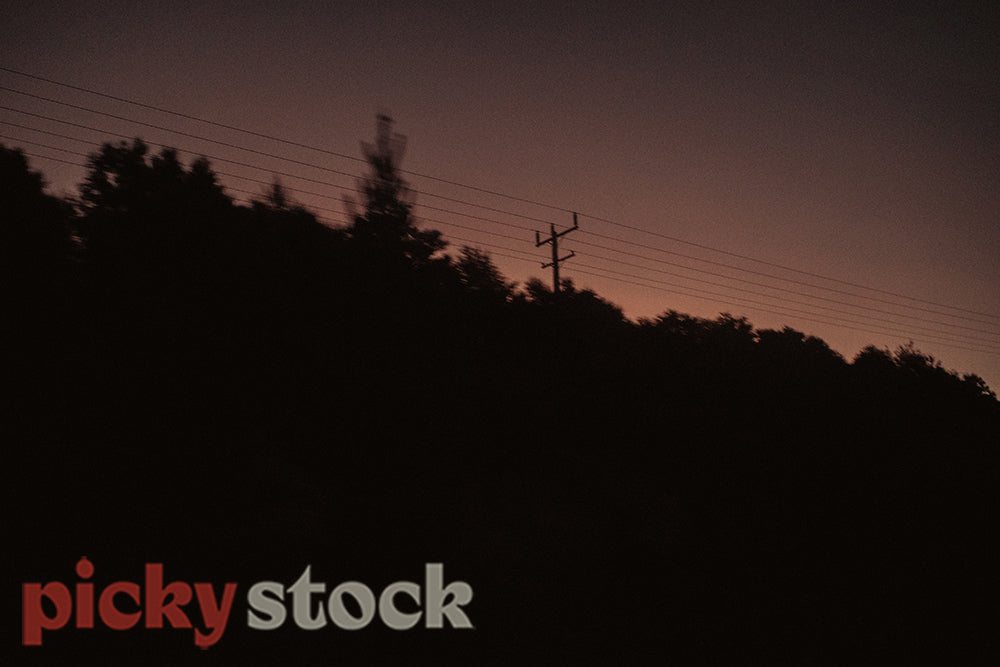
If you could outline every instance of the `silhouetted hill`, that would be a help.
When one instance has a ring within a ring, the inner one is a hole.
[[[163,562],[170,579],[242,584],[223,640],[203,654],[192,646],[188,630],[119,632],[65,629],[46,633],[44,647],[16,650],[13,664],[314,664],[318,662],[480,664],[617,662],[671,664],[983,661],[997,650],[986,612],[996,604],[991,526],[995,522],[1000,405],[979,377],[958,377],[912,347],[890,352],[869,347],[849,363],[820,340],[793,330],[757,330],[744,318],[699,319],[671,311],[636,324],[596,294],[567,284],[556,294],[536,281],[514,290],[478,250],[450,257],[439,234],[418,229],[388,141],[382,134],[370,150],[363,206],[345,229],[331,229],[288,201],[278,187],[248,208],[228,199],[204,160],[185,167],[170,150],[150,157],[141,141],[105,146],[93,156],[78,210],[47,195],[18,152],[1,148],[4,276],[6,382],[15,399],[5,416],[12,582],[77,581],[71,567],[85,554],[97,567],[96,581],[139,580],[144,562]],[[427,562],[444,562],[446,579],[469,581],[476,595],[467,608],[476,630],[253,631],[246,627],[245,586],[263,579],[292,583],[310,563],[318,581],[357,580],[381,586],[400,579],[419,580]]]

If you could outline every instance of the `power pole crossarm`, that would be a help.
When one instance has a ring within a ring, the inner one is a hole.
[[[536,248],[547,243],[551,244],[551,262],[542,264],[542,268],[547,268],[551,266],[553,269],[553,291],[557,293],[560,291],[559,264],[575,256],[575,252],[570,251],[570,254],[564,257],[559,257],[558,248],[558,239],[563,236],[577,229],[578,229],[577,215],[574,211],[573,216],[573,226],[559,233],[555,231],[554,224],[550,224],[550,236],[542,241],[539,232],[535,231],[536,241]]]

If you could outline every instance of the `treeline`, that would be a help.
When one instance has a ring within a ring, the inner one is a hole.
[[[292,580],[310,563],[330,580],[388,581],[417,577],[425,562],[444,562],[446,577],[467,580],[475,590],[472,632],[253,633],[238,619],[205,661],[291,665],[325,657],[433,660],[438,663],[587,662],[604,659],[665,663],[778,662],[906,661],[940,653],[977,658],[996,648],[988,622],[1000,406],[978,376],[957,376],[911,346],[892,352],[869,347],[849,363],[820,340],[793,330],[757,330],[743,317],[700,319],[674,312],[633,323],[616,306],[568,282],[556,294],[536,279],[518,287],[505,279],[485,253],[468,247],[451,256],[440,233],[416,226],[412,198],[398,171],[399,145],[383,119],[350,225],[331,229],[275,186],[250,206],[233,203],[204,159],[185,166],[171,149],[152,154],[141,141],[105,145],[92,156],[77,201],[51,197],[19,151],[0,147],[5,356],[9,389],[6,481],[15,511],[9,526],[17,581],[66,580],[81,551],[112,581],[155,561],[187,580]],[[53,655],[141,655],[143,664],[174,664],[191,649],[187,636],[135,637],[67,631],[25,662]]]

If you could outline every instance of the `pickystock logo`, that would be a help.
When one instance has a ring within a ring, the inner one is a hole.
[[[218,586],[211,583],[165,582],[163,563],[145,563],[143,582],[115,581],[101,588],[90,581],[96,569],[84,556],[75,565],[77,580],[71,585],[58,581],[22,584],[22,645],[43,646],[44,633],[60,630],[72,622],[76,629],[91,629],[101,626],[121,631],[170,627],[193,629],[194,644],[205,649],[215,644],[224,636],[241,585],[229,581]],[[290,586],[276,581],[258,581],[247,588],[244,620],[250,629],[265,631],[282,627],[290,616],[295,626],[305,630],[318,630],[330,624],[344,630],[360,630],[369,626],[377,616],[386,627],[402,631],[419,626],[436,629],[445,628],[445,620],[453,629],[474,627],[463,608],[473,597],[472,587],[461,580],[445,584],[442,563],[426,563],[423,584],[398,580],[377,593],[359,581],[344,581],[328,591],[328,584],[313,580],[311,564]],[[402,611],[396,604],[405,597],[409,599]]]

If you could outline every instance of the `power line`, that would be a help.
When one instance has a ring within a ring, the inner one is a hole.
[[[999,316],[913,297],[890,291],[859,284],[771,262],[689,241],[665,234],[655,232],[596,216],[586,215],[588,218],[616,226],[650,235],[667,240],[761,264],[794,272],[799,274],[830,281],[854,287],[930,305],[952,309],[976,315],[999,319]]]
[[[782,311],[760,309],[768,312],[786,317],[796,317],[825,324],[871,333],[876,333],[880,335],[890,335],[894,337],[911,337],[911,333],[885,329],[875,330],[870,328],[864,329],[818,319],[814,316],[819,315],[827,317],[825,314],[785,307],[779,304]],[[696,288],[688,288],[686,289],[711,295],[716,301],[745,308],[747,303],[759,304],[773,308],[774,304],[744,298],[740,301],[733,301],[724,295]],[[973,352],[1000,355],[1000,351],[985,349],[978,349],[955,345],[954,342],[966,342],[932,334],[922,334],[926,338],[938,339],[934,343]],[[586,264],[578,264],[578,266],[589,269],[619,274],[628,277],[677,287],[671,283],[666,282],[604,268],[591,266]],[[663,290],[657,286],[661,290],[699,298],[703,297],[679,290]],[[853,324],[865,325],[866,323],[842,318],[832,317],[831,319],[839,320]],[[610,279],[614,279],[607,276],[598,276]]]
[[[752,281],[737,277],[657,259],[630,252],[577,240],[577,243],[639,258],[700,273],[769,289],[785,292],[796,295],[878,313],[916,319],[914,316],[859,304],[854,304],[839,300],[763,283]],[[606,258],[612,261],[625,265],[675,276],[719,286],[718,284],[670,272],[621,261],[616,259]],[[954,328],[958,328],[1000,337],[1000,333],[934,320],[922,320],[924,321]],[[797,284],[810,285],[796,281],[791,281]],[[947,316],[945,313],[936,313]],[[844,293],[856,297],[849,293]],[[917,308],[909,306],[904,307]]]
[[[955,340],[962,339],[970,343],[990,345],[1000,345],[1000,341],[987,340],[958,332],[944,331],[937,329],[875,317],[869,317],[870,321],[883,323],[909,329],[914,331],[929,332],[925,335],[940,335],[953,336]],[[715,282],[701,280],[667,272],[661,272],[669,275],[698,282],[728,290],[733,290],[767,298],[774,298],[772,295],[737,287],[733,287]],[[783,303],[788,304],[794,304],[851,316],[863,316],[861,314],[831,307],[784,298]],[[732,297],[753,303],[752,299],[741,297]],[[639,268],[644,268],[632,264],[624,263],[624,265]],[[612,270],[601,267],[589,267],[604,270]],[[699,289],[693,287],[683,286],[688,289]],[[665,283],[679,287],[683,287],[672,283]],[[653,280],[652,278],[641,277],[642,279]],[[718,293],[708,292],[709,294],[718,295]],[[829,316],[824,313],[813,313]],[[588,266],[583,264],[579,266]]]
[[[700,298],[707,294],[717,302],[744,308],[749,304],[755,304],[755,309],[785,317],[800,317],[807,320],[862,332],[883,335],[911,337],[911,333],[885,329],[859,328],[848,324],[857,324],[864,325],[868,323],[836,317],[831,318],[849,323],[843,324],[820,319],[815,316],[830,317],[825,314],[791,308],[778,304],[742,298],[737,302],[726,295],[693,287],[684,287],[671,283],[624,272],[579,263],[575,266],[596,271],[604,271],[639,280],[657,283],[657,286],[634,282],[630,280],[594,273],[590,271],[577,269],[573,271],[610,280],[627,283],[664,292]],[[935,333],[924,333],[922,337],[936,339],[934,343],[968,351],[1000,355],[1000,351],[971,348],[954,344],[968,342]],[[449,238],[510,252],[524,252],[512,248],[450,235]],[[533,259],[517,257],[500,253],[493,253],[498,255],[529,262]],[[675,289],[666,289],[658,285],[665,285]],[[758,308],[758,304],[772,308]],[[786,310],[772,310],[776,306]]]
[[[882,310],[858,304],[851,304],[838,300],[820,296],[803,293],[798,291],[757,282],[747,280],[733,276],[722,274],[680,264],[669,262],[665,260],[659,260],[642,255],[600,245],[588,243],[584,241],[579,242],[591,246],[618,253],[637,257],[662,264],[674,266],[690,271],[703,273],[728,280],[733,280],[769,289],[782,291],[812,299],[816,299],[847,306],[853,308],[857,308],[885,314],[906,317],[912,317],[905,314]],[[252,169],[265,170],[290,178],[303,180],[323,185],[341,189],[350,190],[348,187],[302,176],[285,172],[271,170],[252,164],[240,161],[231,160],[216,156],[208,155],[209,158],[218,161],[237,165]],[[644,270],[649,270],[677,277],[700,282],[705,282],[711,285],[728,289],[736,289],[763,296],[769,296],[758,293],[751,290],[744,290],[739,288],[735,288],[710,281],[704,281],[692,277],[652,268],[620,261],[603,258],[605,259]],[[0,121],[9,125],[43,133],[74,141],[83,142],[83,140],[72,137],[62,134],[30,127],[15,123],[10,123],[6,121]],[[495,220],[440,208],[427,206],[429,208],[459,215],[472,217],[499,224],[505,224],[517,228],[523,228],[519,226]],[[993,335],[991,332],[949,323],[932,320],[930,322],[954,328],[961,328],[981,333],[985,333],[989,335]],[[219,171],[219,175],[266,184],[267,183],[260,180]],[[122,137],[127,136],[121,134],[113,133],[103,129],[90,126],[81,126],[86,129]],[[60,151],[73,153],[72,151],[24,140],[27,143],[41,146]],[[819,307],[836,312],[846,312],[812,304],[808,304],[812,307]],[[315,196],[324,197],[334,199],[328,195],[322,195],[319,193],[306,193]],[[822,288],[821,286],[815,286],[810,284],[792,280],[793,283],[800,283],[807,286]],[[761,274],[767,277],[782,280],[782,278],[768,274]],[[159,144],[155,142],[149,142],[153,145],[166,146],[163,144]],[[655,251],[660,249],[649,246],[645,246]],[[65,122],[58,119],[49,119],[58,122]],[[662,251],[671,254],[680,254],[669,251]],[[917,328],[921,328],[914,325],[902,325]],[[850,293],[844,292],[851,296],[861,296]],[[593,234],[596,236],[603,237],[603,235]],[[794,302],[804,306],[801,302]],[[624,241],[620,239],[611,239],[613,240]],[[720,264],[715,262],[709,262],[713,264]],[[839,292],[843,292],[842,290],[834,290]],[[891,323],[899,325],[896,322]],[[948,314],[940,313],[948,316]]]
[[[79,167],[83,166],[78,163],[59,158],[57,158],[40,154],[34,153],[28,151],[24,151],[24,155],[38,159],[43,159],[57,162],[65,164],[72,166]]]
[[[535,231],[535,246],[540,247],[545,244],[550,244],[551,248],[551,262],[541,264],[543,268],[553,267],[553,292],[558,294],[561,290],[559,274],[559,268],[561,263],[574,257],[575,253],[571,251],[569,255],[560,257],[558,246],[558,239],[578,229],[577,218],[577,214],[573,213],[573,219],[574,223],[572,227],[556,233],[554,224],[550,224],[550,235],[546,240],[541,240],[539,232]]]
[[[514,236],[467,226],[449,221],[443,221],[422,216],[418,219],[421,221],[448,226],[455,227],[466,230],[515,241],[524,242],[524,238],[516,237]]]
[[[824,314],[795,309],[781,310],[773,310],[774,304],[752,300],[735,301],[724,295],[695,288],[686,289],[711,295],[715,302],[745,308],[747,303],[761,304],[769,307],[762,308],[755,305],[753,309],[784,317],[799,318],[835,327],[880,335],[887,335],[900,338],[900,333],[882,329],[862,328],[825,320],[812,316]],[[670,283],[623,272],[578,263],[576,267],[585,267],[591,271],[575,268],[574,272],[623,283],[630,284],[662,292],[703,299],[703,296],[681,289],[670,289],[680,287]],[[940,340],[933,344],[974,352],[998,355],[1000,352],[986,349],[977,349],[953,344],[952,339],[936,336],[932,337]],[[450,238],[504,251],[522,253],[518,249],[451,236]],[[494,251],[495,255],[527,262],[538,261],[533,258],[523,258]],[[592,271],[603,271],[617,274],[623,278],[596,273]],[[636,282],[627,278],[657,283],[653,285]],[[865,324],[850,320],[839,319],[854,324]],[[911,338],[909,333],[903,332],[902,337]],[[932,338],[930,334],[925,334],[924,338]],[[670,288],[660,287],[664,284]]]
[[[181,148],[180,150],[222,162],[225,162],[258,170],[266,171],[289,178],[297,179],[353,192],[353,188],[321,180],[289,173],[216,156],[201,152]],[[19,109],[0,105],[0,109],[22,114],[57,123],[121,138],[128,139],[130,135],[56,118]],[[420,204],[421,208],[447,213],[527,231],[532,229],[529,227],[512,223],[426,204]],[[480,206],[470,202],[451,199],[454,201],[472,206],[494,210],[510,215],[545,222],[539,219]],[[178,148],[166,144],[145,140],[148,145],[170,148]],[[268,157],[283,158],[251,149],[245,149],[237,146],[238,149],[259,153]],[[69,138],[64,135],[34,128],[28,128],[36,131],[62,137]],[[235,147],[231,144],[205,139],[207,141],[230,147]],[[237,178],[245,178],[222,172],[216,172],[222,175],[227,175]],[[327,198],[333,197],[316,193],[310,193],[316,196]],[[195,135],[185,135],[191,138],[200,138]],[[166,131],[178,134],[186,134],[167,130]],[[72,137],[73,141],[84,141]],[[429,194],[423,192],[413,191],[419,194]],[[26,127],[18,124],[13,124],[22,127]],[[157,125],[154,129],[160,129]]]
[[[458,223],[419,216],[418,220],[460,228],[475,232],[488,234],[522,242],[521,238],[466,226]],[[79,157],[88,158],[87,154],[19,138],[11,137],[7,135],[0,135],[0,137],[13,141],[67,153]],[[268,186],[274,182],[218,170],[213,170],[216,175],[242,180]],[[84,140],[69,136],[7,122],[1,121],[3,123],[83,143],[89,143]],[[61,160],[34,153],[25,152],[26,155],[43,159],[53,159],[68,165],[86,168],[85,164]],[[322,198],[337,199],[330,195],[310,191],[294,190],[294,192]],[[250,195],[257,195],[263,193],[256,193],[229,185],[225,189]],[[333,209],[309,204],[309,208],[338,214],[344,213]],[[453,211],[446,211],[456,214],[497,223],[504,224],[498,221],[493,221],[489,219]],[[167,145],[149,141],[150,145],[167,147]],[[277,173],[293,178],[301,178],[294,175]],[[260,170],[267,171],[265,167],[253,167]],[[204,156],[213,159],[219,159],[212,156]],[[517,227],[521,229],[528,229],[524,227]],[[128,136],[126,135],[114,135],[118,136]]]
[[[7,125],[80,143],[92,144],[92,142],[72,136],[7,121],[0,120],[0,124]],[[266,185],[272,185],[274,181],[270,182],[225,172],[213,169],[214,173],[221,176],[254,182]],[[128,135],[86,126],[79,126],[85,129],[89,129],[109,135],[128,139]],[[40,144],[26,140],[7,136],[12,141],[37,145],[61,151],[70,152],[65,149]],[[295,190],[300,193],[316,197],[334,199],[331,196],[304,190]],[[336,213],[343,212],[313,204],[309,204],[309,208]],[[253,195],[259,194],[226,185],[226,189]],[[177,148],[169,145],[151,141],[145,141],[150,145],[165,148]],[[199,154],[203,157],[224,162],[228,160],[210,155]],[[272,171],[266,168],[253,166],[257,170]],[[75,152],[73,154],[87,158],[86,154]],[[67,123],[58,119],[50,118],[49,120],[62,123]],[[196,153],[179,147],[182,152]],[[326,182],[321,182],[327,185],[333,185]],[[87,165],[77,165],[85,168]],[[21,110],[17,113],[26,113]],[[296,176],[289,176],[293,178],[299,178]]]
[[[926,304],[1000,320],[1000,316],[923,299],[815,273],[733,252],[629,225],[605,218],[582,213],[586,217],[605,223],[709,251],[853,287]],[[89,94],[234,131],[333,156],[363,162],[361,158],[278,137],[143,103],[137,101],[50,79],[10,68],[0,66],[0,70],[16,75],[79,91]],[[434,176],[401,169],[400,172],[467,189],[563,212],[572,212],[570,209],[511,195]],[[14,92],[20,92],[4,87],[0,88]],[[948,316],[961,317],[945,313],[939,313]],[[741,267],[730,267],[744,271]],[[422,193],[431,196],[436,196],[429,193]],[[862,298],[867,298],[860,295],[853,295]]]
[[[82,154],[76,151],[73,151],[41,143],[23,139],[19,139],[6,135],[0,134],[0,139],[5,139],[48,149],[67,153],[72,155],[81,156]]]
[[[276,159],[290,162],[304,166],[315,168],[341,175],[354,176],[345,172],[277,155],[263,151],[259,151],[255,149],[251,149],[226,142],[222,142],[189,133],[174,130],[160,126],[130,119],[88,108],[70,104],[63,102],[0,86],[0,89],[5,89],[13,92],[78,109],[124,121],[130,122],[181,135],[249,152]],[[696,257],[686,255],[667,250],[612,237],[591,232],[586,232],[598,237],[614,241],[647,248],[659,252],[676,255],[697,261],[703,262],[753,274],[761,275],[775,280],[779,280],[810,287],[816,289],[822,289],[851,296],[853,298],[860,298],[883,303],[890,305],[902,305],[897,303],[874,297],[857,294],[834,288],[814,284],[752,270],[732,265]],[[506,211],[492,207],[483,206],[475,203],[442,196],[431,193],[418,191],[414,190],[414,192],[428,196],[447,200],[493,211],[505,214],[541,222],[548,222],[543,220],[536,218]],[[423,207],[444,212],[478,219],[497,224],[506,224],[513,227],[520,227],[518,226],[479,216],[476,216],[429,205],[423,203]],[[271,172],[291,178],[295,178],[315,183],[346,190],[352,190],[349,187],[296,175],[278,171],[272,169]],[[66,121],[7,107],[0,107],[6,109],[19,113],[24,113],[49,120],[73,125],[94,131],[103,132],[105,131],[100,129],[73,123]],[[922,308],[918,306],[903,306],[905,307],[932,313],[948,317],[966,319],[984,324],[990,324],[987,322],[951,313],[947,313],[930,309]],[[728,279],[760,285],[759,283],[755,283],[731,276],[724,276],[692,267],[687,267],[682,265],[672,264],[689,270],[707,273],[720,277],[724,277]],[[245,163],[215,156],[210,156],[216,160],[255,169],[265,169],[254,165],[249,165]],[[822,297],[817,297],[792,291],[792,293],[799,294],[808,298],[817,298],[825,300],[829,300]],[[658,261],[668,264],[672,263],[662,260],[655,260],[651,258],[645,258],[651,261]],[[959,325],[953,325],[945,323],[940,323],[946,326],[951,326],[957,328],[963,328]],[[599,218],[594,218],[613,224],[619,224],[612,221]],[[910,317],[899,313],[888,312],[887,314],[893,314],[899,316]],[[636,227],[624,226],[638,231],[646,231]],[[647,232],[670,239],[674,237]],[[783,289],[771,286],[764,286],[770,289]],[[624,252],[616,249],[606,248],[615,252]],[[863,306],[854,306],[850,304],[844,304],[853,307],[866,308]],[[109,133],[118,136],[126,136],[116,133]],[[887,312],[885,311],[875,311],[878,312]],[[708,246],[702,246],[709,249]],[[776,264],[773,266],[782,266]]]
[[[732,276],[712,272],[697,268],[656,259],[596,244],[590,244],[581,240],[582,243],[614,252],[636,256],[647,260],[678,267],[686,270],[704,273],[729,280],[734,280],[770,289],[784,291],[806,297],[806,298],[823,300],[855,308],[859,308],[887,314],[905,317],[913,317],[900,313],[876,309],[861,305],[849,304],[841,301],[818,296],[747,280]],[[647,248],[659,252],[678,255],[694,260],[722,266],[736,270],[749,272],[773,279],[780,280],[818,289],[823,289],[845,294],[855,298],[863,298],[878,301],[892,305],[898,305],[893,302],[869,297],[831,288],[764,273],[690,256],[659,248],[590,232],[585,232],[592,234],[597,237]],[[72,105],[69,106],[108,116],[117,119],[142,124],[166,131],[197,139],[200,139],[269,157],[276,159],[283,160],[310,167],[315,167],[339,174],[351,176],[345,172],[329,169],[308,163],[276,155],[262,151],[257,151],[225,142],[220,142],[188,133],[179,132],[159,126],[152,125],[110,114]],[[214,160],[253,169],[264,170],[290,178],[302,180],[330,187],[346,190],[351,190],[351,188],[330,182],[266,168],[244,162],[216,156],[206,156]],[[74,123],[17,109],[6,107],[0,107],[19,113],[25,113],[29,115],[94,131],[122,137],[127,136],[117,133],[113,133],[103,129]],[[481,220],[492,223],[510,226],[515,228],[526,229],[521,226],[492,219],[424,204],[422,207]],[[73,137],[12,123],[6,123],[11,125],[76,141],[84,141]],[[932,321],[933,323],[954,328],[962,328],[983,333],[992,334],[983,330],[937,321]],[[693,280],[697,279],[637,265],[630,265],[640,269],[657,271],[684,278]],[[953,314],[934,311],[913,306],[905,307],[932,312],[949,317],[961,317]],[[474,206],[479,206],[473,203],[451,198],[444,198]],[[225,172],[218,172],[222,175],[238,178],[247,178],[231,174],[225,174]],[[38,97],[46,101],[52,101],[59,104],[66,104],[55,100]],[[728,287],[707,281],[703,281],[713,285],[732,289]],[[502,213],[510,213],[503,210],[484,207]],[[309,193],[315,196],[327,196],[317,193]],[[426,195],[437,196],[430,193],[421,193]],[[48,147],[57,150],[66,150],[53,147]],[[149,142],[155,145],[165,145]],[[520,216],[533,219],[528,216]]]
[[[102,111],[22,91],[4,86],[0,86],[2,90],[98,115],[166,132],[239,150],[320,170],[339,175],[356,178],[355,174],[299,160],[206,137]],[[498,212],[536,222],[550,224],[549,220],[512,212],[468,201],[410,188],[413,193],[444,200],[459,203],[494,212]],[[20,111],[7,107],[0,107],[7,110]]]
[[[841,301],[820,296],[807,294],[793,290],[742,279],[732,276],[705,271],[697,268],[673,264],[681,268],[704,273],[729,280],[735,280],[764,288],[787,292],[808,298],[821,300],[839,304],[854,308],[864,309],[879,313],[907,317],[905,314],[895,313],[880,310],[861,305],[851,304]],[[598,259],[603,259],[607,261],[614,261],[616,264],[628,266],[646,271],[652,271],[688,280],[705,283],[712,286],[719,287],[724,289],[741,291],[747,293],[770,298],[771,295],[759,293],[754,291],[722,284],[676,273],[635,264],[605,257],[598,256]],[[219,171],[219,175],[257,183],[270,186],[269,182],[249,177]],[[581,242],[590,246],[625,254],[635,255],[648,260],[671,265],[672,263],[661,260],[656,260],[632,253],[594,244]],[[902,324],[889,320],[880,320],[896,326],[904,326],[916,330],[929,331],[939,333],[952,333],[950,332],[941,332],[935,329],[930,329],[911,324]],[[84,154],[56,147],[25,140],[20,140],[26,143],[76,155],[82,157],[86,157]],[[789,302],[814,308],[820,308],[844,314],[854,315],[854,313],[815,304],[808,304],[797,301],[791,301]],[[282,175],[292,178],[298,178],[326,185],[331,185],[342,188],[345,186],[338,186],[314,179],[310,179],[283,172],[276,172]],[[228,162],[254,169],[265,170],[265,168],[237,161],[233,161],[222,158],[215,158],[213,155],[213,159],[217,159],[224,162]],[[994,341],[987,341],[966,335],[963,337],[975,342],[988,344],[992,344]],[[76,141],[83,141],[66,135],[62,135],[41,130],[43,132]],[[335,199],[328,195],[322,195],[318,193],[306,193],[311,195]],[[958,325],[933,321],[935,323],[946,326],[959,327]],[[497,235],[496,233],[483,230],[475,230],[483,233]],[[458,212],[447,211],[459,215],[470,215]],[[442,221],[432,221],[444,224],[455,224]],[[989,334],[992,333],[979,330],[974,330]],[[716,297],[718,293],[709,293]],[[149,142],[154,145],[164,145]],[[324,209],[333,212],[331,209]],[[455,226],[463,227],[460,224]],[[963,334],[953,334],[961,336]],[[465,227],[467,230],[472,228]]]
[[[609,236],[586,230],[581,230],[584,234],[654,251],[676,256],[712,265],[744,272],[752,275],[756,275],[806,287],[823,290],[852,297],[938,315],[975,322],[989,326],[997,326],[993,323],[970,317],[917,306],[908,305],[876,297],[863,295],[848,291],[789,278],[698,257],[645,244]],[[664,260],[643,257],[648,260],[670,264]]]
[[[833,318],[847,323],[832,322],[816,317],[817,313],[796,309],[774,310],[772,304],[749,299],[734,302],[724,295],[696,288],[687,288],[688,291],[677,289],[673,284],[624,272],[584,264],[580,264],[580,273],[668,293],[705,298],[691,292],[699,292],[710,295],[714,301],[744,308],[749,303],[755,304],[753,309],[785,317],[798,318],[834,327],[878,335],[911,337],[909,333],[889,330],[857,327],[850,324],[863,324],[856,321],[842,318]],[[934,339],[933,344],[978,353],[996,355],[1000,353],[993,350],[971,348],[955,344],[954,339],[925,333],[923,338]],[[481,246],[492,247],[511,252],[524,252],[511,248],[455,236],[451,238]],[[32,153],[25,151],[25,155],[79,167],[84,165],[59,158]],[[501,253],[494,254],[516,260],[533,263],[538,260],[533,257],[519,257]],[[628,278],[670,286],[669,288],[636,282]],[[625,278],[604,275],[592,271],[599,271],[613,273]],[[768,306],[763,308],[759,305]]]
[[[908,323],[901,323],[897,321],[879,318],[871,318],[875,321],[883,322],[892,325],[935,334],[955,335],[966,339],[970,342],[975,342],[985,344],[1000,344],[1000,341],[991,341],[961,333],[949,332]],[[673,276],[731,290],[735,290],[763,297],[771,298],[771,295],[718,283],[680,274],[675,274],[624,262],[624,265],[645,270],[651,270],[664,273]],[[449,226],[516,241],[524,241],[521,238],[466,226],[456,223],[424,218],[428,222]],[[856,316],[860,314],[849,311],[816,304],[786,299],[788,303],[826,310],[836,313]],[[878,313],[908,317],[901,313],[895,313],[839,301],[833,302],[850,307],[861,308]],[[932,320],[926,320],[928,322],[985,333],[989,335],[997,335],[990,332]],[[596,254],[595,258],[622,264],[618,260]],[[804,293],[792,292],[807,298],[819,298]],[[473,241],[450,235],[449,238],[464,241]],[[603,248],[595,244],[585,244],[595,247]],[[759,284],[764,287],[771,288],[771,286]],[[603,249],[621,252],[610,248]],[[513,251],[510,247],[505,249]]]
[[[754,310],[784,317],[797,318],[830,326],[837,328],[856,331],[868,334],[885,335],[898,339],[898,335],[886,331],[867,328],[856,327],[812,317],[791,314],[777,310],[755,306]],[[675,294],[703,299],[703,297],[679,290],[645,284],[622,278],[608,276],[577,268],[576,271],[583,274],[646,288],[660,292]],[[943,342],[932,342],[936,345],[978,353],[994,355],[1000,354],[996,351],[975,349]],[[745,304],[739,302],[722,299],[713,299],[717,303],[722,303],[744,308]],[[640,280],[650,280],[635,276]],[[904,338],[913,338],[905,334]]]
[[[613,273],[618,275],[668,286],[676,289],[668,289],[605,275],[597,274],[584,270],[574,269],[577,272],[616,281],[628,283],[665,292],[698,298],[704,298],[704,294],[711,296],[715,301],[743,308],[749,303],[771,307],[786,308],[781,311],[756,308],[763,311],[786,317],[801,317],[808,320],[863,332],[883,335],[911,337],[910,333],[882,329],[860,328],[819,319],[815,317],[804,317],[802,315],[827,317],[826,314],[785,307],[780,304],[774,304],[751,299],[733,300],[725,294],[689,287],[684,288],[675,284],[624,272],[579,263],[575,266],[598,271]],[[941,342],[935,343],[968,351],[992,354],[1000,354],[1000,352],[988,349],[977,349],[955,345],[956,342],[967,342],[932,334],[922,334],[926,338],[934,338]],[[505,246],[451,236],[451,238],[505,251],[523,253],[519,250]],[[867,324],[859,321],[833,317],[850,324]],[[522,258],[499,254],[507,257],[529,262],[533,259]]]
[[[275,159],[287,161],[323,170],[340,175],[356,178],[355,174],[321,166],[238,145],[183,131],[98,110],[22,91],[4,86],[0,86],[0,90],[6,91],[47,102],[129,123],[178,135],[214,144],[248,152]],[[0,108],[21,113],[25,113],[49,120],[59,120],[4,106]],[[80,126],[96,131],[93,127]]]
[[[254,131],[147,104],[121,97],[114,96],[87,88],[61,82],[1,66],[0,70],[13,74],[33,79],[121,102],[234,131],[341,158],[363,162],[364,158],[341,153],[259,132]],[[458,182],[435,176],[401,168],[399,171],[406,174],[511,200],[538,206],[561,212],[572,212],[565,208]]]

